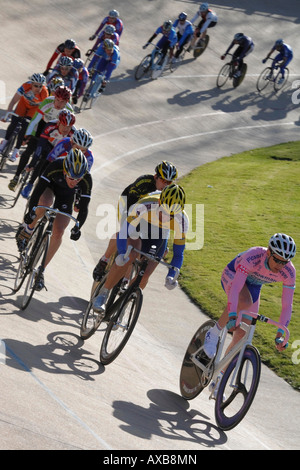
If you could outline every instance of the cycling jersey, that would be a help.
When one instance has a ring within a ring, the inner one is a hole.
[[[46,189],[49,188],[53,191],[55,198],[53,207],[67,213],[72,214],[75,194],[76,189],[79,189],[81,193],[79,204],[78,203],[79,210],[77,218],[80,228],[84,223],[88,214],[88,206],[91,198],[92,184],[92,176],[87,172],[83,179],[81,179],[75,188],[70,188],[67,184],[63,168],[63,164],[64,158],[59,158],[48,166],[45,171],[39,179],[35,188],[29,201],[29,212],[37,205],[41,196]]]
[[[191,35],[193,35],[194,31],[193,25],[190,21],[186,20],[183,24],[178,19],[173,23],[173,28],[178,28],[178,32],[179,34],[178,38],[179,40],[179,44],[178,42],[179,47],[184,44]]]
[[[200,33],[201,33],[213,25],[214,27],[218,20],[217,14],[213,11],[209,9],[206,14],[201,14],[200,9],[191,20],[191,23],[196,23],[194,22],[198,19],[197,18],[201,17],[201,20],[198,26],[200,29]]]
[[[128,216],[121,228],[117,238],[118,253],[125,254],[127,246],[127,237],[137,238],[138,235],[142,240],[142,251],[144,245],[149,245],[153,244],[160,247],[157,255],[162,257],[170,235],[170,229],[174,232],[172,265],[180,269],[182,265],[185,246],[186,235],[188,231],[189,222],[187,214],[184,212],[177,214],[170,220],[163,222],[159,221],[159,194],[155,194],[144,198],[137,202],[130,211]],[[176,274],[171,268],[168,273],[172,278]]]
[[[24,82],[18,89],[16,93],[20,95],[20,99],[15,109],[15,113],[23,117],[32,117],[36,111],[40,103],[44,101],[48,96],[48,91],[46,86],[42,87],[38,94],[35,95],[32,90],[32,82]]]
[[[66,137],[61,140],[57,144],[49,154],[48,154],[47,159],[50,163],[59,158],[66,156],[72,148],[73,144],[71,137]],[[84,153],[88,163],[88,166],[89,172],[93,164],[94,160],[94,159],[93,155],[90,149],[87,149]]]
[[[72,97],[77,96],[77,98],[78,98],[82,96],[86,87],[88,81],[89,75],[88,69],[85,67],[84,66],[79,74],[78,80],[76,84],[75,90]]]
[[[49,70],[51,67],[54,61],[60,56],[66,56],[65,51],[64,53],[65,48],[65,44],[63,43],[59,45],[51,57],[47,65],[46,70]],[[71,57],[73,60],[81,57],[81,53],[79,48],[76,45],[75,47],[71,54]]]
[[[282,308],[280,321],[283,325],[288,326],[291,317],[292,309],[293,297],[295,286],[296,272],[293,264],[290,262],[283,266],[281,270],[276,273],[272,272],[268,266],[268,260],[267,249],[262,247],[253,247],[246,251],[241,253],[229,263],[222,273],[222,285],[228,296],[228,312],[237,312],[239,294],[244,285],[246,284],[258,311],[260,292],[262,285],[277,282],[283,282],[282,301]]]
[[[79,75],[77,70],[73,67],[72,67],[67,75],[62,75],[60,71],[60,67],[59,65],[54,68],[54,69],[47,77],[47,82],[48,86],[49,84],[54,77],[59,77],[63,79],[64,81],[64,85],[68,87],[72,92],[73,93],[75,89],[78,79]]]
[[[37,127],[41,120],[43,119],[45,123],[46,123],[57,118],[62,109],[56,109],[54,106],[55,96],[50,96],[44,100],[39,106],[36,112],[32,118],[30,122],[26,131],[26,135],[35,135],[36,133]],[[72,107],[68,102],[64,108],[73,113],[74,112]]]
[[[234,54],[236,58],[242,59],[254,48],[254,44],[251,38],[247,36],[243,36],[243,37],[239,42],[238,47]],[[233,40],[225,53],[225,55],[229,52],[234,45],[236,45],[234,40]]]
[[[161,47],[160,43],[163,41],[167,40],[168,42],[169,47],[171,48],[175,46],[177,41],[177,34],[173,26],[168,33],[169,34],[164,34],[162,25],[155,31],[155,35],[162,34],[163,36],[157,44],[158,47]],[[151,42],[151,40],[148,41]]]
[[[276,58],[280,55],[283,58],[292,59],[293,57],[293,52],[292,48],[288,45],[287,44],[283,44],[279,53]],[[273,48],[273,52],[275,49],[276,48]]]
[[[99,33],[104,27],[105,26],[110,24],[114,26],[119,36],[121,36],[121,35],[123,31],[123,23],[121,19],[117,18],[113,22],[109,16],[108,16],[106,17],[105,17],[98,28],[95,33],[95,35],[98,35]]]
[[[156,190],[156,183],[153,175],[142,175],[124,189],[121,195],[122,198],[127,197],[127,208],[129,208],[134,204],[140,199],[144,197],[150,193]]]
[[[92,51],[95,51],[99,45],[99,44],[103,42],[106,37],[106,35],[105,31],[101,31],[93,47],[92,46]],[[115,45],[119,46],[119,39],[120,37],[118,33],[114,32],[111,36],[110,38],[114,43]]]

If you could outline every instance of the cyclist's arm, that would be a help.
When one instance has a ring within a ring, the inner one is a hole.
[[[100,25],[94,34],[97,36],[100,32],[101,30],[107,22],[108,18],[109,17],[105,17],[103,21],[102,21]]]
[[[65,156],[72,147],[71,143],[70,138],[67,137],[59,141],[50,153],[48,154],[47,159],[50,162],[52,162],[61,156]]]
[[[81,191],[80,196],[80,200],[78,206],[79,211],[78,213],[77,220],[79,223],[79,228],[81,228],[85,222],[88,215],[88,206],[90,202],[91,198],[92,186],[92,178],[90,174],[91,173],[87,173],[78,185],[78,187]]]
[[[287,327],[291,319],[293,303],[293,298],[295,287],[295,285],[289,285],[283,284],[282,298],[281,302],[282,304],[282,308],[279,322],[285,326]]]
[[[7,111],[9,112],[13,110],[15,106],[19,101],[21,97],[21,96],[17,91],[11,100],[8,106]]]
[[[46,190],[50,183],[50,179],[46,177],[48,176],[46,175],[42,175],[39,179],[37,185],[36,185],[32,194],[29,200],[29,203],[28,212],[32,212],[33,207],[37,206],[40,198],[44,191]]]
[[[237,313],[239,295],[246,281],[248,274],[248,269],[245,265],[240,263],[237,267],[236,271],[228,296],[228,300],[227,305],[228,309],[228,313],[233,312]]]
[[[227,55],[230,50],[231,50],[234,45],[234,41],[232,41],[225,53],[224,55]]]

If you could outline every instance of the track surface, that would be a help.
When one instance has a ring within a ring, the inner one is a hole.
[[[120,357],[106,369],[98,363],[101,331],[84,344],[79,337],[79,323],[90,292],[92,268],[108,242],[97,238],[101,225],[104,204],[116,205],[119,192],[140,174],[152,172],[157,162],[165,159],[175,162],[181,176],[201,164],[248,149],[299,139],[299,105],[292,102],[294,80],[299,79],[299,54],[295,53],[288,85],[280,94],[258,94],[254,85],[263,66],[261,61],[277,37],[282,37],[295,48],[299,37],[299,8],[293,0],[279,1],[226,1],[210,4],[219,14],[219,25],[210,33],[211,41],[205,54],[195,61],[187,57],[174,73],[155,81],[134,81],[134,69],[145,54],[141,47],[164,18],[176,18],[181,10],[193,15],[198,7],[196,1],[146,0],[115,0],[113,7],[120,11],[125,25],[121,43],[122,60],[106,92],[93,109],[77,115],[77,125],[85,127],[94,135],[95,164],[93,168],[94,190],[89,216],[80,240],[76,243],[70,241],[66,232],[61,250],[46,271],[47,290],[37,294],[26,312],[19,311],[19,296],[12,294],[13,279],[16,271],[17,257],[14,234],[25,207],[23,199],[11,210],[12,193],[6,188],[16,165],[11,163],[0,176],[0,227],[1,261],[0,302],[2,349],[1,360],[0,449],[11,449],[187,450],[222,449],[297,449],[300,442],[299,394],[264,367],[257,396],[247,416],[237,428],[225,434],[215,426],[213,405],[205,392],[192,402],[186,402],[179,395],[178,378],[183,355],[193,333],[205,317],[179,289],[171,293],[161,287],[166,272],[159,268],[145,292],[143,310],[134,334]],[[112,6],[109,1],[10,1],[1,1],[2,25],[0,33],[2,48],[1,80],[5,83],[5,102],[1,106],[4,111],[18,86],[34,72],[43,71],[55,47],[69,37],[74,37],[84,53],[91,45],[88,39]],[[223,63],[218,59],[238,30],[252,36],[256,45],[248,60],[248,74],[240,88],[233,90],[229,84],[221,90],[216,89],[216,76]],[[7,126],[1,122],[1,138]],[[205,188],[209,182],[198,182]]]

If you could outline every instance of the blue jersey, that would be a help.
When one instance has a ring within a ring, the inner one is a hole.
[[[288,45],[287,44],[283,44],[280,51],[279,52],[282,57],[283,58],[287,58],[289,59],[293,58],[293,52],[292,48]]]
[[[179,19],[178,19],[174,21],[173,28],[179,27],[178,28],[179,31],[178,31],[181,35],[181,37],[179,41],[179,46],[180,46],[185,43],[184,42],[188,36],[190,36],[194,33],[194,29],[192,23],[189,21],[187,19],[183,25],[180,22],[179,24]]]
[[[172,27],[168,34],[164,34],[162,25],[155,31],[155,33],[156,35],[161,34],[170,42],[170,47],[174,47],[176,45],[177,39],[177,34],[174,28]]]
[[[47,161],[52,162],[58,159],[58,158],[66,156],[71,149],[72,149],[73,143],[70,137],[66,137],[58,142],[57,144],[53,149],[48,155],[47,157]],[[84,153],[88,163],[89,172],[93,164],[94,158],[92,153],[88,148]]]

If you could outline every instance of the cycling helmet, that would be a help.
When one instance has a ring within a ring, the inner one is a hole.
[[[89,148],[92,144],[93,142],[93,138],[89,131],[83,128],[78,128],[74,133],[72,137],[73,142],[78,145],[85,148]]]
[[[170,214],[170,215],[174,215],[183,211],[185,203],[186,196],[184,191],[182,187],[174,183],[165,187],[162,191],[160,195],[160,204],[164,210]]]
[[[71,49],[75,48],[76,44],[76,42],[72,39],[67,39],[64,44],[64,47],[68,49]]]
[[[68,87],[64,86],[60,86],[55,90],[54,95],[55,97],[62,100],[67,101],[69,101],[71,97],[72,93],[70,89]]]
[[[275,43],[275,47],[279,47],[282,46],[284,41],[282,40],[284,39],[277,39]]]
[[[36,83],[44,85],[46,82],[46,78],[43,74],[39,73],[35,73],[29,78],[32,83]]]
[[[88,170],[88,163],[84,155],[81,150],[77,149],[71,149],[67,155],[64,159],[63,164],[63,168],[67,176],[74,179],[78,179],[83,177]]]
[[[234,36],[234,40],[236,41],[240,41],[244,36],[244,34],[242,33],[236,33]]]
[[[164,22],[162,26],[163,31],[167,32],[171,30],[173,25],[173,24],[171,20],[168,20]]]
[[[202,3],[200,6],[200,12],[203,12],[208,11],[209,7],[208,3]]]
[[[64,80],[60,77],[57,76],[53,78],[48,85],[50,92],[52,93],[59,87],[64,87]]]
[[[110,39],[104,39],[103,43],[103,47],[108,50],[113,50],[114,48],[114,42]]]
[[[113,10],[109,11],[109,12],[108,16],[112,18],[116,18],[119,17],[119,12],[116,10]]]
[[[74,125],[76,119],[75,115],[71,112],[65,109],[59,113],[59,114],[58,118],[60,123],[65,126],[70,126]]]
[[[109,24],[105,26],[104,31],[105,33],[110,35],[114,34],[116,29],[114,25]]]
[[[285,259],[285,260],[289,260],[293,258],[295,256],[296,252],[296,246],[294,241],[293,238],[285,234],[281,233],[277,233],[271,237],[269,241],[269,247],[272,252]]]
[[[73,67],[77,70],[83,67],[84,65],[84,63],[82,59],[78,58],[74,60],[73,63]]]
[[[183,20],[182,21],[187,19],[187,14],[185,12],[181,12],[178,17],[179,20]]]
[[[161,163],[157,165],[155,169],[155,173],[160,177],[168,181],[172,181],[177,178],[178,174],[176,167],[171,163],[166,161],[162,161]]]
[[[72,67],[73,63],[73,59],[70,57],[66,56],[62,56],[59,60],[59,66]]]

